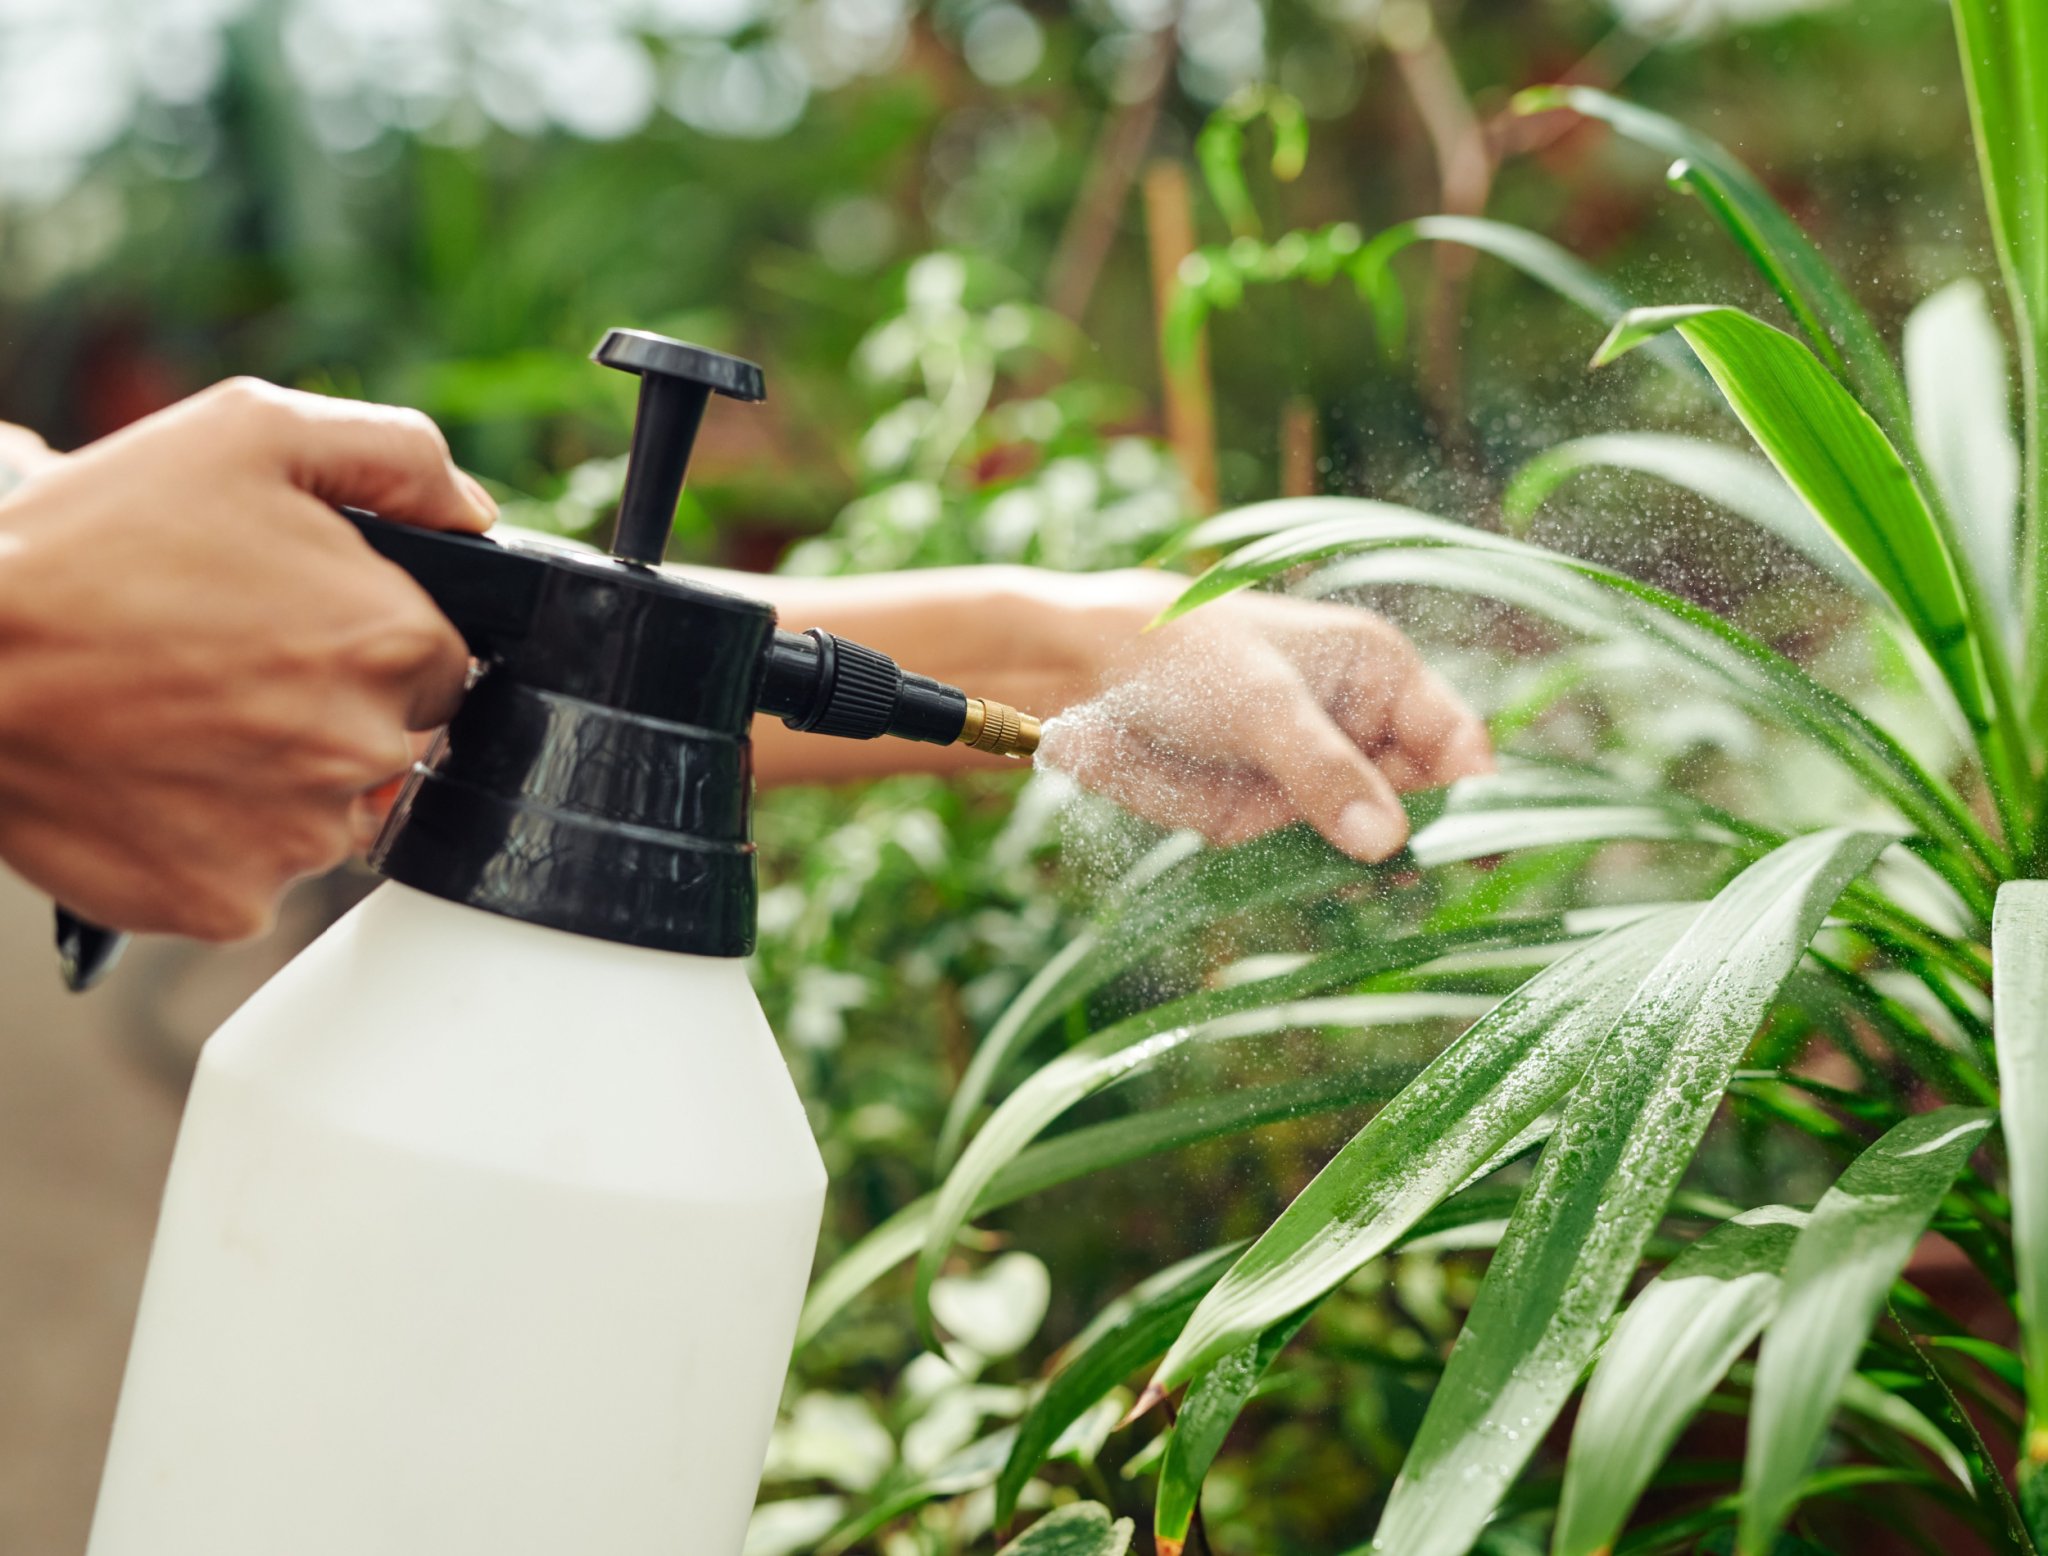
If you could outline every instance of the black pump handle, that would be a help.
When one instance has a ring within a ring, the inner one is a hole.
[[[757,363],[639,330],[610,329],[591,356],[594,362],[641,376],[641,387],[629,460],[618,512],[612,553],[624,560],[656,565],[665,553],[694,443],[711,392],[752,403],[765,399],[765,380]]]

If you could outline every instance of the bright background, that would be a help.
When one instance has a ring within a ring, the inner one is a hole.
[[[1272,177],[1265,128],[1252,128],[1250,192],[1270,231],[1350,220],[1362,230],[1461,205],[1527,223],[1658,295],[1753,300],[1699,211],[1665,193],[1656,162],[1589,129],[1521,139],[1503,115],[1512,90],[1574,71],[1691,121],[1740,152],[1836,259],[1886,332],[1935,285],[1987,267],[1945,8],[1928,0],[1801,6],[1762,0],[1275,0],[1098,0],[1069,7],[998,0],[0,0],[0,414],[72,446],[231,373],[424,407],[523,522],[601,530],[630,425],[630,385],[582,360],[606,326],[631,323],[747,354],[767,367],[769,405],[720,410],[700,448],[673,555],[746,567],[865,568],[991,558],[1079,568],[1130,563],[1201,504],[1203,450],[1167,442],[1142,182],[1149,167],[1189,164],[1203,119],[1248,83],[1274,83],[1304,108],[1310,149],[1298,179]],[[933,1123],[978,1031],[1072,926],[1102,865],[1129,843],[1112,823],[1078,832],[1043,790],[905,781],[766,804],[763,988],[838,1184],[827,1239],[836,1248],[929,1185]],[[250,987],[364,886],[347,875],[302,889],[274,940],[223,954],[145,944],[112,987],[84,1002],[57,995],[43,903],[9,882],[0,907],[0,1550],[25,1556],[79,1551],[177,1104],[198,1040]],[[1215,484],[1224,503],[1302,489],[1394,496],[1486,522],[1504,472],[1558,437],[1676,415],[1639,363],[1586,378],[1595,327],[1510,272],[1414,260],[1415,346],[1391,358],[1346,291],[1274,287],[1211,329]],[[1339,1134],[1324,1126],[1265,1135],[1060,1194],[1002,1221],[1031,1258],[1005,1265],[983,1387],[1010,1388],[1104,1296],[1185,1243],[1184,1222],[1252,1229]],[[935,1401],[917,1375],[902,1288],[887,1284],[802,1361],[800,1433],[780,1448],[783,1484],[810,1499],[856,1499],[891,1458],[944,1454],[1001,1404],[994,1396]],[[1232,1548],[1327,1549],[1411,1401],[1376,1396],[1329,1431],[1263,1430],[1211,1477],[1211,1514],[1230,1530],[1232,1484],[1264,1488]],[[1600,486],[1584,547],[1771,622],[1771,559],[1694,553],[1685,504]],[[1228,241],[1223,213],[1196,178],[1186,202],[1201,242]],[[908,1551],[988,1548],[972,1524],[938,1522]],[[1060,1271],[1050,1313],[1040,1258]]]

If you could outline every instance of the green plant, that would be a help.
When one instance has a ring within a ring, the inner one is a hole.
[[[1872,1515],[1934,1550],[1957,1528],[1984,1550],[2035,1551],[2048,1537],[2048,1164],[2043,1152],[2048,932],[2044,581],[2048,438],[2048,0],[1956,0],[1986,194],[2020,348],[2026,445],[2014,455],[1998,330],[1974,289],[1941,292],[1907,324],[1905,370],[1822,254],[1736,158],[1673,121],[1583,87],[1524,94],[1523,112],[1577,112],[1659,152],[1778,296],[1789,330],[1725,305],[1642,308],[1546,239],[1475,218],[1425,218],[1367,241],[1345,224],[1262,243],[1231,192],[1236,241],[1186,267],[1175,341],[1259,281],[1353,279],[1393,340],[1401,314],[1391,258],[1417,240],[1479,247],[1540,279],[1612,326],[1596,365],[1643,347],[1720,396],[1769,464],[1708,440],[1628,433],[1567,445],[1510,482],[1505,514],[1525,520],[1575,472],[1604,463],[1663,477],[1755,521],[1821,565],[1814,596],[1906,665],[1903,719],[1680,596],[1562,552],[1384,503],[1332,498],[1265,503],[1198,526],[1183,551],[1218,555],[1169,615],[1283,577],[1324,593],[1393,587],[1497,598],[1583,638],[1643,644],[1773,732],[1761,749],[1817,748],[1854,783],[1824,828],[1796,794],[1753,788],[1734,804],[1585,767],[1523,759],[1422,807],[1408,855],[1375,873],[1289,833],[1216,856],[1166,845],[994,1022],[952,1103],[944,1184],[848,1254],[813,1293],[812,1332],[858,1287],[915,1253],[921,1322],[938,1339],[933,1300],[968,1223],[1031,1189],[1196,1139],[1383,1097],[1369,1121],[1250,1243],[1195,1255],[1105,1308],[986,1457],[997,1526],[1007,1523],[1061,1434],[1155,1356],[1134,1420],[1178,1393],[1178,1412],[1123,1473],[1156,1475],[1152,1536],[1163,1556],[1200,1540],[1201,1489],[1231,1429],[1298,1334],[1309,1349],[1347,1345],[1343,1305],[1398,1246],[1492,1249],[1448,1354],[1380,1356],[1428,1380],[1397,1474],[1375,1488],[1374,1550],[1417,1553],[1868,1549]],[[1040,1136],[1074,1108],[1206,1048],[1453,1020],[1475,999],[1487,1010],[1438,1053],[1393,1042],[1344,1086],[1245,1088]],[[1598,915],[1538,910],[1599,885],[1588,851],[1615,842],[1712,858],[1699,900],[1669,901],[1673,870],[1627,877]],[[1284,960],[1257,954],[1209,980],[1174,947],[1268,953],[1256,927],[1281,904],[1302,915]],[[1735,1464],[1704,1446],[1665,1462],[1702,1407],[1747,1416],[1747,1453]],[[1968,1266],[1937,1280],[1914,1256],[1931,1228]],[[1495,725],[1533,732],[1578,668]],[[1071,1514],[1097,1551],[1123,1549],[1106,1513]],[[1524,1473],[1568,1434],[1562,1475]],[[1797,1171],[1731,1171],[1729,1149]],[[1789,1191],[1820,1166],[1815,1198]]]

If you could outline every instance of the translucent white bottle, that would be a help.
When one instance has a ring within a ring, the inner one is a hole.
[[[739,961],[635,948],[519,922],[387,883],[260,992],[207,1044],[177,1150],[88,1552],[103,1556],[735,1556],[743,1540],[814,1245],[826,1179],[808,1125]]]

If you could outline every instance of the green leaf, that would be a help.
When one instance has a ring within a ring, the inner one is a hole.
[[[2024,1364],[2012,1351],[1993,1342],[1968,1336],[1931,1335],[1921,1337],[1920,1343],[1928,1349],[1951,1351],[1975,1361],[2016,1394],[2025,1394]]]
[[[1911,437],[1906,395],[1884,343],[1833,267],[1749,170],[1718,143],[1667,117],[1589,87],[1538,87],[1519,94],[1514,105],[1521,112],[1567,109],[1605,122],[1619,134],[1674,159],[1673,180],[1698,195],[1780,297],[1833,376],[1852,388],[1878,422],[1898,440]]]
[[[1412,837],[1408,852],[1424,868],[1524,850],[1619,840],[1681,842],[1740,847],[1752,836],[1731,819],[1682,796],[1647,791],[1594,772],[1510,761],[1495,773],[1462,780],[1448,789],[1441,813]]]
[[[1634,302],[1597,271],[1559,245],[1523,228],[1478,217],[1432,215],[1404,222],[1380,232],[1360,250],[1351,267],[1356,284],[1373,309],[1377,333],[1389,352],[1397,350],[1405,333],[1406,305],[1398,276],[1392,271],[1392,258],[1417,242],[1447,242],[1470,248],[1509,264],[1609,327],[1634,306]],[[1671,350],[1651,350],[1658,362],[1692,384],[1702,377],[1696,362],[1670,342]]]
[[[2027,1411],[2026,1463],[2036,1475],[2048,1461],[2048,881],[2009,882],[1998,892],[1992,931],[1996,999],[1995,1018],[2003,1132],[2007,1154]]]
[[[1557,1104],[1578,1080],[1618,1014],[1652,965],[1676,942],[1693,917],[1693,909],[1664,912],[1612,932],[1535,976],[1457,1040],[1368,1123],[1296,1198],[1203,1302],[1155,1375],[1153,1390],[1168,1390],[1199,1375],[1340,1284]]]
[[[1904,331],[1904,359],[1915,432],[1924,459],[1953,519],[1965,562],[1996,621],[2013,623],[2013,585],[2021,459],[2014,436],[2004,340],[1979,284],[1965,279],[1934,293],[1911,312]]]
[[[934,1500],[962,1495],[991,1484],[1009,1451],[1015,1430],[1006,1427],[963,1447],[927,1473],[892,1475],[877,1487],[867,1505],[859,1509],[817,1546],[818,1556],[839,1556],[907,1513]]]
[[[1923,1411],[1906,1399],[1860,1373],[1852,1373],[1844,1381],[1840,1399],[1841,1409],[1884,1427],[1931,1452],[1966,1491],[1972,1489],[1971,1469],[1963,1452]]]
[[[997,1523],[1007,1522],[1025,1485],[1066,1430],[1141,1365],[1156,1359],[1180,1330],[1194,1306],[1243,1247],[1242,1241],[1206,1252],[1162,1270],[1104,1308],[1061,1353],[1058,1369],[1019,1422],[1016,1444],[997,1484]],[[1412,1249],[1468,1249],[1492,1246],[1519,1190],[1492,1184],[1477,1184],[1458,1193],[1417,1222],[1394,1246]]]
[[[2010,698],[2000,699],[2003,656],[1973,616],[1968,595],[1940,524],[1884,431],[1796,340],[1736,309],[1713,305],[1638,310],[1619,322],[1595,361],[1607,362],[1645,339],[1674,328],[1691,346],[1766,454],[1848,552],[1885,592],[1937,663],[1979,742],[2009,822],[2020,793],[2026,743],[2011,724]]]
[[[1014,1514],[1019,1495],[1062,1434],[1122,1380],[1161,1353],[1206,1292],[1240,1251],[1242,1243],[1232,1243],[1186,1259],[1158,1272],[1105,1306],[1063,1351],[1059,1367],[1019,1420],[1015,1441],[996,1483],[996,1523],[1003,1526]]]
[[[1816,519],[1811,509],[1770,465],[1728,445],[1672,434],[1622,432],[1585,437],[1559,444],[1530,460],[1518,470],[1502,496],[1503,516],[1513,525],[1525,524],[1559,487],[1586,470],[1611,467],[1646,474],[1689,491],[1736,514],[1777,537],[1843,585],[1870,598],[1882,598],[1865,573],[1845,558],[1838,542]]]
[[[980,1215],[1064,1183],[1148,1157],[1275,1122],[1384,1099],[1397,1088],[1387,1075],[1348,1071],[1201,1096],[1156,1109],[1076,1129],[1030,1146],[999,1172],[976,1203],[973,1214]],[[799,1322],[795,1343],[800,1350],[861,1292],[917,1253],[924,1241],[936,1200],[927,1194],[893,1215],[843,1254],[810,1288]]]
[[[1321,1026],[1360,1027],[1470,1015],[1470,1001],[1462,996],[1385,994],[1326,1000],[1317,997],[1475,945],[1519,943],[1530,927],[1510,922],[1452,934],[1396,936],[1359,950],[1327,954],[1289,972],[1247,983],[1200,991],[1138,1013],[1099,1032],[1041,1067],[1001,1104],[959,1158],[941,1186],[918,1261],[916,1291],[920,1322],[928,1324],[930,1285],[959,1230],[995,1174],[1052,1121],[1087,1096],[1146,1071],[1186,1044],[1262,1035]]]
[[[1075,1129],[1031,1145],[998,1172],[977,1201],[973,1213],[978,1216],[1065,1183],[1139,1160],[1272,1123],[1386,1099],[1400,1088],[1394,1074],[1355,1070],[1230,1090]],[[846,1251],[810,1288],[799,1322],[795,1344],[800,1350],[863,1291],[920,1250],[929,1229],[938,1197],[926,1194],[895,1214]],[[1574,914],[1544,920],[1522,919],[1526,947],[1536,957],[1594,931],[1571,928],[1583,916]]]
[[[1636,989],[1570,1097],[1490,1267],[1383,1514],[1374,1548],[1407,1556],[1457,1556],[1469,1548],[1574,1388],[1716,1109],[1742,1054],[1837,897],[1875,858],[1886,840],[1869,834],[1831,830],[1796,839],[1756,863],[1720,892]]]
[[[1752,712],[1816,741],[1930,838],[2000,875],[2010,873],[2010,864],[1952,789],[1922,768],[1896,740],[1783,656],[1699,607],[1598,565],[1390,504],[1361,499],[1301,498],[1254,504],[1198,526],[1186,539],[1189,547],[1238,547],[1197,579],[1161,618],[1168,621],[1217,598],[1309,563],[1347,554],[1351,559],[1318,578],[1325,591],[1381,582],[1407,582],[1489,595],[1549,617],[1578,632],[1605,639],[1623,631],[1660,643],[1727,686]]]
[[[1570,1445],[1552,1549],[1555,1556],[1590,1556],[1609,1551],[1643,1491],[1684,1426],[1763,1327],[1776,1305],[1779,1275],[1805,1214],[1782,1205],[1753,1209],[1714,1229],[1686,1249],[1631,1304],[1606,1343],[1587,1387]]]
[[[1992,1120],[1987,1110],[1949,1107],[1906,1120],[1889,1131],[1857,1158],[1822,1198],[1796,1242],[1786,1267],[1779,1311],[1766,1330],[1759,1359],[1746,1457],[1738,1547],[1744,1556],[1763,1556],[1793,1509],[1799,1484],[1815,1464],[1830,1417],[1886,1296],[1938,1206]]]
[[[1123,1556],[1129,1551],[1135,1528],[1130,1519],[1113,1519],[1109,1510],[1094,1502],[1072,1503],[1043,1516],[1016,1540],[1002,1547],[1000,1556]]]
[[[1983,189],[2010,307],[2014,310],[2020,339],[2027,449],[2024,540],[2018,589],[2034,725],[2048,718],[2048,624],[2043,617],[2043,596],[2048,587],[2048,411],[2048,204],[2040,195],[2048,183],[2048,22],[2039,0],[1954,0],[1953,5]]]
[[[1252,1392],[1280,1352],[1306,1322],[1314,1309],[1308,1308],[1279,1322],[1246,1348],[1222,1359],[1189,1388],[1164,1450],[1154,1516],[1154,1535],[1158,1556],[1181,1556],[1207,1471]]]
[[[1305,826],[1280,830],[1231,849],[1205,849],[1193,833],[1176,834],[1154,849],[1120,881],[1092,927],[1062,949],[1034,977],[1003,1012],[976,1051],[950,1103],[940,1134],[938,1158],[942,1165],[954,1159],[973,1119],[1008,1063],[1034,1037],[1069,1008],[1162,949],[1226,919],[1288,902],[1310,902],[1376,878],[1374,869],[1343,855]]]

